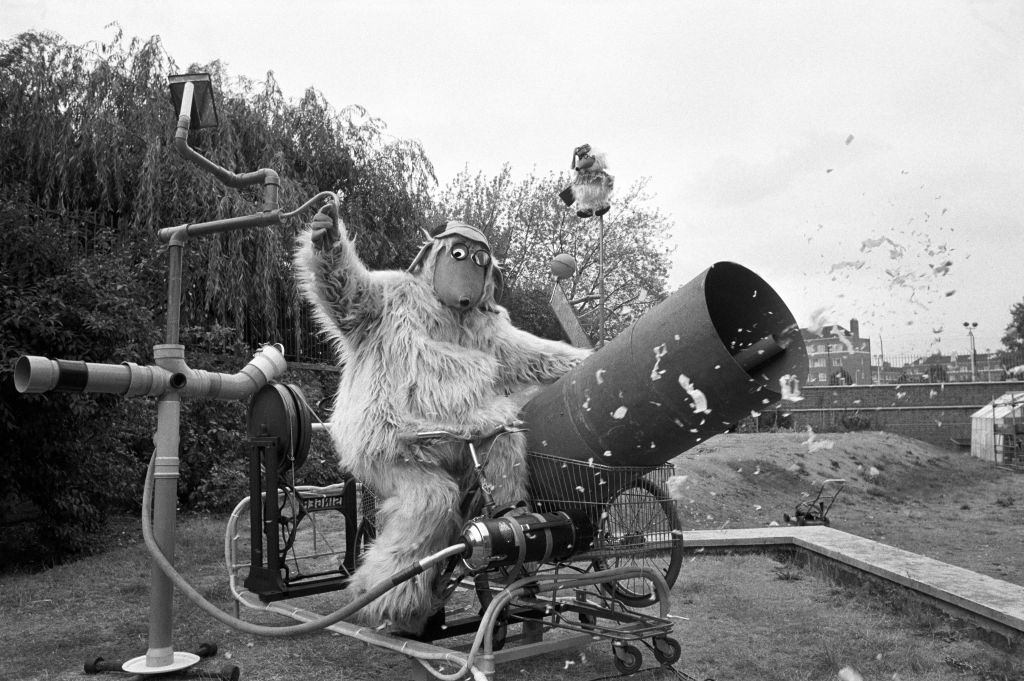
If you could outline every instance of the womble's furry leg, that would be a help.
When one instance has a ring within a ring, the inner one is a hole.
[[[493,493],[496,509],[527,500],[527,488],[528,472],[526,460],[526,437],[524,432],[512,432],[496,437],[485,456],[484,465],[484,472],[489,482],[495,486]]]
[[[366,552],[348,587],[355,594],[361,594],[380,581],[451,544],[458,533],[460,519],[457,510],[459,491],[456,482],[441,469],[401,463],[389,468],[386,485],[380,487],[384,501],[379,505],[377,538]],[[425,621],[441,604],[434,599],[432,583],[437,571],[432,569],[394,587],[359,611],[359,619],[374,625],[389,621],[398,630],[419,633]]]

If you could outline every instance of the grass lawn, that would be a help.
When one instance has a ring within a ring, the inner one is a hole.
[[[1022,584],[1021,528],[1024,508],[1024,477],[997,471],[967,457],[885,434],[836,435],[833,449],[809,453],[800,434],[721,436],[675,461],[680,473],[690,476],[681,512],[685,528],[761,526],[778,519],[823,477],[847,477],[848,484],[832,513],[834,527]],[[835,680],[843,667],[853,668],[866,680],[1022,679],[1024,671],[1019,651],[1007,651],[970,636],[967,627],[908,605],[897,593],[873,587],[840,587],[765,555],[688,555],[672,594],[674,636],[682,645],[682,659],[674,666],[698,679]],[[0,575],[0,679],[83,680],[82,663],[90,657],[125,658],[145,652],[147,642],[149,563],[135,524],[114,527],[107,552],[37,573]],[[407,659],[331,633],[292,639],[257,638],[231,631],[176,594],[174,635],[176,648],[186,650],[204,641],[216,642],[220,652],[210,669],[229,662],[241,666],[243,679],[327,679],[389,681],[410,677]],[[204,595],[228,610],[231,606],[222,560],[223,516],[189,516],[180,519],[175,564]],[[608,642],[600,641],[577,653],[554,653],[498,667],[497,679],[586,680],[616,675]],[[635,678],[671,678],[648,673]],[[644,666],[655,666],[647,652]]]

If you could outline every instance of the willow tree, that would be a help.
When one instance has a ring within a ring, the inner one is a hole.
[[[41,534],[54,550],[89,546],[82,533],[97,523],[105,496],[116,496],[119,484],[135,494],[152,427],[134,407],[142,402],[84,395],[17,396],[11,385],[11,359],[25,353],[103,362],[149,362],[149,347],[159,341],[165,294],[165,254],[154,233],[160,227],[253,213],[259,206],[255,192],[226,189],[175,154],[172,141],[177,117],[169,99],[167,76],[184,70],[166,53],[159,39],[127,39],[115,26],[109,42],[74,45],[53,34],[30,32],[0,43],[0,221],[6,238],[0,258],[0,350],[0,423],[6,445],[0,461],[0,521],[7,515],[7,499],[32,499],[42,511]],[[259,81],[229,76],[219,62],[187,69],[212,73],[221,127],[192,134],[191,145],[225,168],[240,172],[270,167],[280,174],[282,207],[290,210],[321,189],[343,192],[343,216],[360,238],[361,253],[372,267],[386,267],[410,260],[420,238],[418,229],[434,181],[432,168],[418,144],[388,137],[384,123],[356,105],[336,110],[312,87],[296,101],[286,99],[271,73]],[[195,338],[285,342],[293,354],[300,350],[300,307],[290,273],[289,256],[297,222],[284,228],[251,230],[195,240],[188,245],[182,313],[191,350]],[[183,481],[200,461],[183,455]],[[239,333],[197,333],[210,327]],[[242,360],[224,359],[235,370]]]
[[[494,177],[464,170],[437,195],[434,219],[460,218],[481,227],[489,237],[496,254],[502,257],[510,311],[519,324],[550,337],[553,317],[542,312],[550,287],[548,264],[553,256],[564,252],[577,260],[577,274],[563,284],[589,337],[596,340],[599,330],[599,265],[601,220],[579,218],[557,196],[570,182],[568,175],[551,173],[541,178],[534,174],[516,179],[507,165]],[[629,325],[645,311],[664,298],[670,250],[664,245],[671,223],[651,203],[645,177],[613,195],[611,211],[603,217],[605,308],[607,334],[609,339]]]
[[[254,192],[224,189],[209,176],[177,157],[172,144],[176,115],[169,102],[167,75],[180,70],[155,36],[147,41],[126,38],[116,30],[110,42],[74,46],[51,34],[25,32],[0,47],[0,146],[3,150],[0,179],[5,187],[17,187],[23,200],[61,214],[85,212],[110,225],[135,258],[151,258],[160,251],[152,235],[158,227],[249,214],[258,209]],[[421,217],[434,180],[432,167],[418,143],[387,138],[384,123],[356,105],[335,110],[316,89],[309,88],[297,102],[286,99],[271,72],[263,81],[229,77],[219,62],[189,69],[212,73],[221,125],[215,130],[192,133],[191,145],[219,164],[236,172],[268,167],[280,173],[282,206],[293,209],[319,190],[341,190],[345,198],[344,215],[361,240],[362,254],[372,266],[390,266],[406,260],[415,247]],[[266,229],[232,233],[190,243],[183,318],[194,325],[217,323],[265,335],[267,341],[290,330],[299,304],[288,271],[288,255],[297,224],[288,229]]]

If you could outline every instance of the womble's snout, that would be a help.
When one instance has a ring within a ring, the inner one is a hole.
[[[490,259],[490,254],[482,244],[466,243],[459,240],[446,245],[439,255],[434,266],[433,286],[436,294],[443,304],[465,312],[478,305],[483,298]]]

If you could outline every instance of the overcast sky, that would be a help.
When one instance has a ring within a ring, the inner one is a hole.
[[[464,167],[493,174],[507,161],[518,174],[566,170],[573,148],[585,141],[606,150],[618,187],[650,176],[654,205],[674,221],[672,287],[683,284],[716,261],[731,260],[754,270],[779,292],[803,325],[860,320],[861,333],[887,353],[968,350],[964,321],[977,322],[977,350],[998,349],[1013,303],[1024,300],[1024,4],[1016,0],[899,2],[581,2],[229,2],[180,0],[173,3],[92,1],[0,0],[0,39],[34,28],[55,31],[74,43],[109,38],[108,22],[118,21],[128,36],[159,36],[180,67],[221,59],[230,73],[259,79],[272,70],[289,99],[315,85],[336,108],[358,103],[386,122],[394,136],[421,140],[443,185]]]

